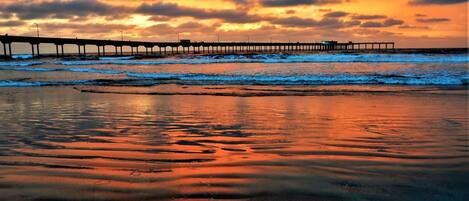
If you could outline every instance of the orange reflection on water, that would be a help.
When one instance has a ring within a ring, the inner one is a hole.
[[[224,97],[218,96],[159,96],[143,95],[89,94],[76,93],[69,95],[71,99],[87,97],[79,102],[80,107],[56,107],[61,102],[43,100],[42,107],[27,108],[18,112],[28,111],[29,118],[45,117],[39,123],[49,126],[49,132],[39,129],[36,133],[23,131],[9,137],[8,141],[18,143],[1,145],[9,149],[8,154],[0,155],[1,171],[0,185],[9,186],[8,198],[15,198],[21,195],[50,198],[65,199],[77,196],[85,198],[106,198],[113,199],[120,196],[125,199],[177,198],[190,200],[194,198],[271,198],[289,195],[300,196],[314,196],[339,195],[349,190],[352,183],[361,192],[366,188],[382,188],[372,185],[379,183],[391,192],[399,190],[392,187],[413,177],[411,173],[415,171],[425,172],[436,165],[444,172],[447,165],[461,172],[467,157],[464,146],[467,127],[467,112],[461,110],[466,104],[466,96],[396,93],[356,93],[321,96]],[[86,192],[82,195],[56,193],[60,190],[67,192]],[[57,108],[62,111],[48,114],[46,108]],[[395,174],[407,176],[399,177],[390,177]],[[60,115],[68,119],[57,120]],[[62,125],[75,125],[70,128]]]

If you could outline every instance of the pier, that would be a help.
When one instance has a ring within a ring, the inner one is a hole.
[[[306,42],[206,42],[200,41],[196,42],[188,40],[181,40],[177,42],[157,42],[135,41],[90,39],[68,38],[36,37],[22,36],[0,35],[0,41],[2,44],[4,58],[12,58],[13,52],[11,43],[27,43],[31,45],[31,55],[34,57],[40,57],[40,44],[55,44],[56,57],[65,57],[64,45],[76,45],[78,56],[87,56],[87,46],[91,45],[96,47],[96,54],[99,56],[122,56],[127,55],[136,56],[141,55],[145,56],[174,54],[185,53],[203,54],[218,53],[246,53],[269,52],[313,52],[343,50],[350,51],[375,50],[385,50],[394,49],[395,42],[354,42],[340,43],[336,41],[327,41],[310,43]],[[112,46],[114,51],[110,52],[106,52],[106,46]],[[124,53],[122,47],[130,47],[130,52]],[[145,52],[139,52],[139,47],[144,47]],[[91,51],[88,50],[88,56]]]

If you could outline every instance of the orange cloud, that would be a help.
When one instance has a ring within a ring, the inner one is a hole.
[[[125,32],[127,37],[144,40],[174,40],[176,33],[183,33],[185,38],[196,40],[213,40],[222,33],[224,40],[246,40],[246,36],[251,36],[251,40],[265,40],[286,41],[290,40],[303,41],[337,40],[344,41],[394,40],[398,42],[398,47],[428,47],[467,46],[467,0],[440,1],[436,0],[405,0],[385,1],[363,0],[207,0],[144,0],[140,1],[118,0],[39,0],[23,1],[3,0],[0,4],[0,32],[21,35],[34,35],[33,23],[39,23],[42,35],[73,37],[77,35],[91,38],[102,37],[111,38],[119,36],[121,31]]]

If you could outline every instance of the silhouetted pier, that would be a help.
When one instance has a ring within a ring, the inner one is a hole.
[[[123,47],[130,47],[130,55],[161,55],[183,53],[193,53],[197,54],[212,53],[239,53],[262,52],[312,52],[342,50],[352,51],[365,50],[383,50],[394,49],[395,42],[355,42],[341,43],[334,41],[326,41],[318,43],[296,42],[197,42],[186,40],[182,40],[178,42],[155,42],[135,41],[113,40],[82,39],[74,38],[29,37],[27,37],[29,36],[20,36],[0,35],[0,42],[2,43],[4,56],[6,58],[12,58],[13,53],[11,43],[29,43],[31,46],[31,54],[37,58],[40,54],[40,44],[54,44],[56,48],[56,57],[64,57],[64,45],[76,45],[78,56],[87,56],[87,45],[92,45],[98,47],[96,52],[98,56],[124,56]],[[106,52],[106,46],[111,46],[115,48],[113,52]],[[139,52],[139,47],[144,47],[145,52]]]

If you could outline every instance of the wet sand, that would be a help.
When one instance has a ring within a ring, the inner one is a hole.
[[[414,92],[377,93],[357,86],[346,93],[328,88],[329,93],[313,93],[306,96],[296,96],[286,93],[269,96],[256,95],[245,97],[238,95],[215,96],[211,94],[163,95],[99,93],[86,93],[71,87],[0,88],[1,133],[0,138],[0,192],[4,200],[202,200],[210,199],[247,200],[424,200],[468,200],[469,172],[468,105],[467,90],[448,90],[444,89]],[[107,87],[108,92],[125,91],[125,87],[119,88]],[[240,90],[227,87],[220,89],[213,86],[207,90]]]

